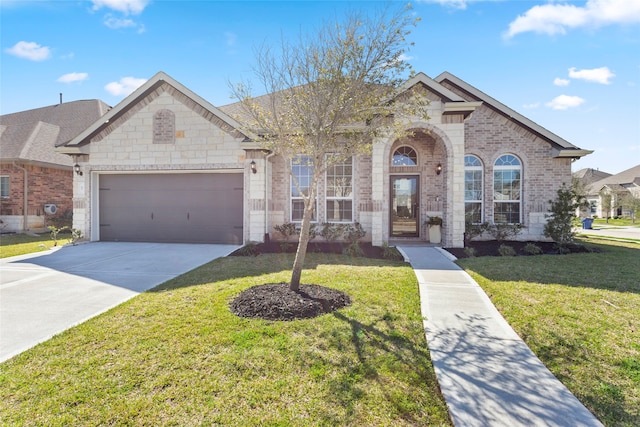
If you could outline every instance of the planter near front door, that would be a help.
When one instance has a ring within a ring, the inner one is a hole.
[[[429,239],[430,243],[434,243],[438,244],[441,243],[441,226],[439,225],[430,225],[429,228]]]

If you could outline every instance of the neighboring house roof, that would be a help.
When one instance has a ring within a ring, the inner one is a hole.
[[[587,187],[587,194],[591,195],[594,194],[598,194],[605,186],[615,190],[620,190],[630,188],[628,187],[640,186],[640,164],[617,174],[612,175],[593,183]]]
[[[527,128],[536,135],[549,142],[554,148],[553,157],[579,158],[591,154],[594,150],[585,150],[579,148],[520,114],[452,74],[448,72],[443,72],[433,80],[439,83],[451,85],[466,95],[470,100],[481,101],[490,108],[495,111]]]
[[[33,162],[62,166],[72,166],[72,158],[55,152],[55,147],[72,139],[85,129],[92,123],[107,112],[110,107],[100,100],[79,100],[0,116],[0,159],[4,162],[10,161]]]
[[[589,185],[595,182],[611,176],[612,174],[595,169],[589,168],[584,168],[578,171],[577,171],[572,174],[573,177],[581,182],[585,186]]]
[[[163,72],[159,72],[151,78],[103,116],[91,124],[81,133],[58,148],[59,152],[67,154],[84,154],[82,147],[90,143],[95,137],[104,132],[108,133],[119,125],[119,119],[124,116],[125,120],[128,113],[145,104],[141,102],[156,91],[161,90],[163,85],[168,85],[186,97],[203,117],[213,122],[237,138],[248,138],[238,130],[241,125],[220,109],[214,106],[168,75]]]

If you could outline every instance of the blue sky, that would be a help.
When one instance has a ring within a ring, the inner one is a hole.
[[[63,92],[63,100],[100,99],[113,106],[158,71],[164,71],[216,106],[231,103],[228,82],[251,76],[255,47],[265,43],[276,45],[282,37],[291,38],[319,27],[323,21],[339,18],[348,10],[370,11],[385,4],[379,1],[240,1],[90,0],[61,1],[0,0],[0,114],[4,114],[55,104]],[[433,77],[446,70],[579,147],[597,151],[573,164],[573,170],[590,167],[616,174],[640,163],[640,0],[539,1],[431,0],[414,2],[414,13],[423,19],[410,35],[415,44],[406,58],[414,69]]]

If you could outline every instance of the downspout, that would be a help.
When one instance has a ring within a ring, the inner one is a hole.
[[[20,166],[14,161],[13,166],[17,168],[22,170],[24,175],[23,198],[23,230],[24,232],[28,231],[27,225],[28,217],[28,173],[27,169]]]
[[[268,228],[269,222],[269,214],[268,193],[268,185],[270,181],[268,174],[269,170],[268,166],[269,162],[268,163],[269,158],[276,154],[273,152],[269,152],[265,157],[265,180],[264,195],[265,205],[264,228],[264,243],[269,243],[270,239]]]

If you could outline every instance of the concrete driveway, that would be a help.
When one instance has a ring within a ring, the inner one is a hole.
[[[227,255],[239,247],[230,245],[160,244],[156,243],[95,242],[73,246],[66,246],[45,252],[9,258],[0,259],[0,363],[69,328],[101,313],[143,292],[212,260]]]

